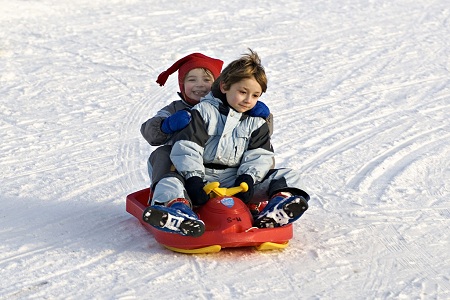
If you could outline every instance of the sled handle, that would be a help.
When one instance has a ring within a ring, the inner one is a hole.
[[[248,187],[247,183],[243,182],[238,186],[237,187],[225,188],[220,188],[220,183],[218,182],[211,182],[207,184],[206,184],[203,189],[212,198],[216,197],[217,196],[223,197],[224,196],[232,196],[240,192],[244,192],[248,191]]]

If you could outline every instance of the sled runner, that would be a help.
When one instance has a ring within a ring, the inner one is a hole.
[[[153,227],[149,224],[143,221],[142,216],[148,201],[150,189],[144,189],[133,193],[127,196],[126,203],[126,211],[135,216],[146,229],[152,233],[156,241],[165,247],[176,252],[195,254],[196,253],[208,253],[219,252],[222,248],[233,247],[247,247],[252,246],[259,250],[283,249],[288,246],[288,242],[293,236],[293,229],[292,224],[280,227],[260,229],[252,226],[253,219],[248,207],[238,198],[232,196],[246,189],[245,183],[239,187],[229,188],[220,188],[218,182],[208,183],[204,190],[211,195],[211,199],[204,205],[195,211],[199,217],[205,224],[205,233],[199,237],[183,236],[178,234],[161,231]]]

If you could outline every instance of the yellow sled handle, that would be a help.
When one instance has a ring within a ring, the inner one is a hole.
[[[240,186],[228,188],[220,188],[220,183],[218,182],[211,182],[207,184],[206,184],[203,189],[212,198],[219,196],[221,197],[226,196],[232,196],[240,192],[244,192],[248,191],[248,187],[247,183],[243,182],[240,185]]]

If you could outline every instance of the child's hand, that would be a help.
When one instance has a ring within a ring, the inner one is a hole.
[[[270,112],[269,108],[262,102],[261,101],[257,101],[256,105],[250,110],[249,110],[248,114],[253,117],[261,117],[265,119],[269,116]]]
[[[161,129],[164,133],[169,134],[171,134],[184,128],[188,125],[191,119],[191,115],[189,111],[185,110],[180,110],[175,113],[167,118],[162,122]]]
[[[250,203],[248,202],[252,199],[254,192],[254,183],[253,179],[250,175],[246,174],[241,174],[243,175],[240,175],[236,178],[234,186],[238,186],[243,182],[247,183],[248,187],[248,188],[247,192],[240,192],[234,196],[240,199],[245,203]]]
[[[203,189],[205,185],[203,179],[197,176],[193,176],[193,177],[188,178],[185,183],[185,188],[191,200],[194,205],[202,205],[206,203],[209,199],[209,197]]]

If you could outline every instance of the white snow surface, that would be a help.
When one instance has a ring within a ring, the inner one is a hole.
[[[450,299],[450,205],[450,8],[448,0],[278,0],[218,1],[120,0],[0,0],[0,299]],[[125,211],[125,196],[149,185],[145,162],[152,149],[140,135],[140,125],[165,105],[177,98],[176,74],[161,88],[154,80],[177,59],[194,51],[221,58],[227,64],[247,52],[248,46],[260,54],[269,79],[269,90],[261,98],[275,115],[273,142],[278,167],[289,167],[298,170],[311,197],[310,208],[294,226],[294,237],[286,249],[260,252],[252,248],[225,249],[215,254],[189,255],[172,252],[159,245],[134,217]]]

